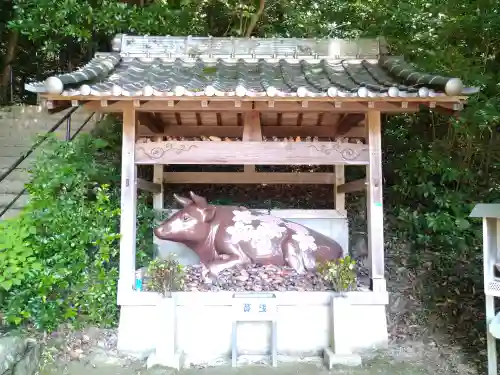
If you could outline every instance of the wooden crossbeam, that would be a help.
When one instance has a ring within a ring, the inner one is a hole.
[[[335,173],[320,173],[306,172],[302,173],[270,172],[180,172],[166,172],[164,175],[164,182],[175,184],[335,184]]]
[[[208,125],[197,126],[187,125],[172,125],[167,126],[164,132],[160,134],[152,132],[150,129],[144,128],[139,129],[139,137],[167,136],[180,137],[195,137],[206,136],[229,137],[234,138],[243,136],[243,127],[235,125],[212,126]],[[294,137],[298,136],[304,138],[308,136],[327,137],[329,138],[335,135],[330,126],[276,126],[261,126],[262,136],[271,137],[275,136],[281,138],[292,136]],[[350,129],[347,133],[343,134],[343,137],[350,138],[364,138],[366,134],[365,128],[359,126]]]

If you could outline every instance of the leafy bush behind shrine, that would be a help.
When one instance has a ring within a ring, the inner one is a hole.
[[[118,276],[118,252],[120,205],[119,199],[120,125],[107,119],[99,125],[93,135],[83,134],[70,143],[51,138],[32,169],[32,181],[28,186],[30,201],[19,217],[0,222],[0,270],[0,311],[6,321],[12,325],[33,324],[38,328],[48,330],[56,328],[62,322],[84,322],[107,326],[115,324],[117,317],[116,297]],[[138,210],[138,258],[139,266],[152,255],[151,232],[149,227],[153,222],[153,212],[147,208],[144,197],[141,197]]]

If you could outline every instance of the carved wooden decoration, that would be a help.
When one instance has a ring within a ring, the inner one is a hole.
[[[341,141],[333,142],[233,142],[173,141],[169,142],[153,142],[136,144],[136,164],[209,164],[236,165],[240,164],[261,165],[327,165],[338,164],[367,165],[369,160],[368,146],[361,143],[349,143]]]

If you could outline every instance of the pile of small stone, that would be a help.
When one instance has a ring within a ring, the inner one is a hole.
[[[218,280],[211,283],[203,283],[200,266],[186,266],[185,291],[229,291],[240,292],[283,291],[332,291],[332,286],[324,280],[319,273],[313,273],[299,274],[291,268],[285,267],[279,267],[271,265],[250,265],[245,267],[232,269],[227,269],[219,273]],[[360,281],[357,286],[362,289],[361,283]]]

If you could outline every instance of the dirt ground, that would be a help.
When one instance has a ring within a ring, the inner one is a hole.
[[[424,343],[417,341],[404,344],[390,345],[387,350],[362,355],[363,365],[359,367],[337,367],[329,371],[324,367],[320,358],[294,359],[286,358],[278,362],[278,368],[273,368],[261,361],[250,365],[251,360],[243,358],[240,365],[235,368],[230,367],[228,362],[216,367],[202,366],[187,369],[177,370],[158,367],[147,369],[144,362],[118,356],[102,350],[89,351],[87,355],[79,359],[65,360],[60,358],[51,360],[44,358],[45,363],[40,371],[40,375],[196,375],[292,375],[296,374],[313,375],[339,374],[346,375],[373,375],[377,374],[392,375],[446,375],[450,374],[469,375],[479,374],[474,366],[469,366],[466,361],[458,352],[452,353],[444,353],[438,344],[432,342]]]
[[[113,365],[107,365],[96,367],[86,365],[80,362],[72,362],[64,369],[54,367],[50,369],[46,369],[41,375],[164,375],[170,375],[176,373],[180,375],[292,375],[296,374],[311,375],[341,374],[348,375],[373,375],[377,374],[392,375],[440,375],[457,373],[446,366],[437,369],[436,366],[412,361],[405,361],[397,362],[384,358],[379,358],[364,363],[362,367],[350,368],[335,368],[329,371],[319,363],[280,363],[276,368],[260,365],[249,365],[232,368],[228,366],[222,366],[202,368],[192,368],[179,371],[162,368],[147,369],[140,363],[132,364],[125,367]]]
[[[435,373],[424,368],[420,368],[414,365],[401,363],[399,364],[382,364],[368,365],[362,368],[350,369],[335,369],[330,372],[321,366],[313,364],[289,364],[282,364],[276,368],[255,365],[233,368],[227,366],[213,367],[201,369],[190,369],[179,371],[178,375],[292,375],[296,374],[311,375],[341,374],[350,375],[373,375],[377,374],[392,375],[430,375]],[[112,367],[90,368],[76,364],[72,364],[65,372],[52,372],[49,374],[90,375],[166,375],[175,374],[175,370],[155,368],[148,370],[141,368],[134,368],[133,366],[117,368]]]

